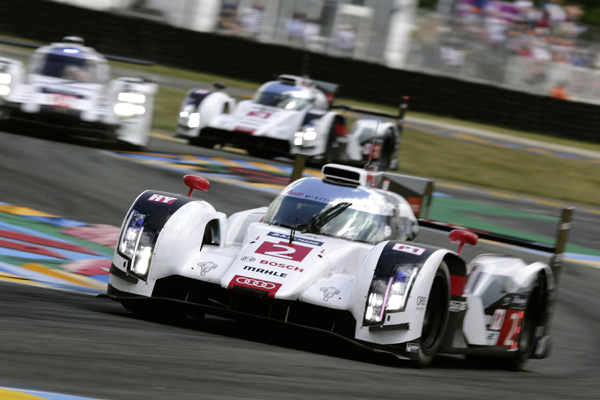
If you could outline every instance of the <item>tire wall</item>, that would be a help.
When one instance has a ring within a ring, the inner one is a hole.
[[[244,39],[182,29],[151,20],[81,8],[44,0],[1,0],[0,5],[0,34],[19,37],[44,43],[56,41],[67,35],[84,36],[87,44],[106,54],[151,60],[160,64],[260,83],[272,78],[274,74],[307,74],[316,79],[340,84],[338,96],[397,107],[403,96],[411,96],[409,109],[427,113],[509,128],[592,142],[600,142],[600,105],[562,100],[502,88],[496,86],[415,72],[388,68],[379,64],[306,52],[300,49],[262,43]]]

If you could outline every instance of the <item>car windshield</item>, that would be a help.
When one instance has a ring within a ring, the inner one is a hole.
[[[263,90],[259,90],[255,95],[253,101],[256,103],[268,106],[298,111],[307,108],[312,104],[312,97],[308,91],[302,88],[280,84],[275,84],[267,87]]]
[[[309,200],[293,196],[279,195],[270,205],[266,214],[264,222],[268,224],[298,229],[306,233],[312,233],[346,239],[371,243],[377,243],[384,240],[398,238],[399,221],[394,221],[394,217],[389,215],[381,215],[353,209],[351,202],[339,202],[335,204]]]
[[[96,64],[94,60],[82,57],[75,53],[64,53],[68,48],[59,53],[49,53],[35,72],[41,75],[83,82],[94,82],[98,81]]]

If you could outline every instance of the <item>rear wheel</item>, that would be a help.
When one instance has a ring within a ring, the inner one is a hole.
[[[386,138],[382,147],[380,157],[378,161],[380,171],[387,171],[390,169],[391,163],[391,158],[392,146],[389,139],[388,141]]]
[[[505,359],[500,359],[502,368],[515,371],[522,369],[533,354],[535,349],[535,335],[536,329],[541,323],[545,312],[544,293],[544,280],[541,274],[537,276],[531,291],[528,297],[523,323],[520,336],[518,340],[518,349],[512,357]]]
[[[336,142],[335,144],[336,138],[336,130],[338,125],[342,125],[340,121],[334,121],[334,122],[329,130],[326,145],[325,153],[323,157],[323,164],[332,163],[338,159],[337,149],[338,150]]]
[[[535,350],[535,332],[537,328],[542,322],[545,312],[546,305],[544,296],[545,288],[545,281],[542,274],[537,276],[527,301],[521,332],[518,342],[518,350],[514,351],[507,357],[499,357],[468,355],[467,360],[472,364],[478,367],[482,366],[494,368],[498,368],[513,371],[518,371],[524,368],[528,360],[533,354]]]
[[[449,313],[449,303],[450,299],[449,282],[449,272],[446,265],[443,261],[437,270],[428,296],[421,336],[421,342],[419,348],[418,355],[415,361],[418,367],[424,367],[430,364],[440,348],[446,329]]]

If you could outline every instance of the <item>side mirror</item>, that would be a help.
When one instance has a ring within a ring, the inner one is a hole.
[[[459,247],[456,253],[460,254],[465,243],[473,246],[477,244],[478,239],[478,235],[473,232],[465,230],[455,229],[450,232],[449,237],[451,243],[459,243]]]
[[[192,175],[185,175],[183,178],[184,184],[190,188],[190,189],[187,195],[190,198],[194,189],[203,192],[207,192],[210,186],[210,182],[204,178],[198,176]]]

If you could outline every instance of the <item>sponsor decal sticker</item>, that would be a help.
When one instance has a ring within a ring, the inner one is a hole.
[[[272,261],[264,260],[265,259],[261,260],[260,259],[260,264],[263,264],[274,267],[282,268],[295,271],[302,272],[305,270],[296,266],[283,263],[280,263]]]
[[[257,260],[253,257],[249,256],[243,256],[245,257],[241,257],[241,261],[248,262],[253,262]]]
[[[323,242],[304,238],[295,237],[294,240],[295,242],[307,244],[316,246],[320,246],[323,245]],[[286,234],[274,232],[270,232],[266,235],[273,237],[282,239],[290,241],[289,240],[290,236]]]
[[[254,117],[258,118],[267,119],[271,117],[272,113],[270,112],[265,111],[261,110],[252,110],[248,112],[247,116],[250,117]]]
[[[255,253],[285,259],[292,261],[303,261],[305,257],[309,254],[312,248],[296,244],[290,244],[284,241],[277,243],[265,241],[256,249]]]
[[[452,312],[459,312],[467,310],[467,302],[459,301],[455,301],[453,300],[449,302],[449,311]]]
[[[298,192],[291,190],[286,193],[287,196],[301,197],[323,203],[330,203],[333,201],[329,198],[321,197],[322,196],[313,195],[302,192]]]
[[[228,288],[231,289],[235,286],[239,286],[266,291],[270,294],[267,295],[271,298],[273,298],[278,289],[282,286],[280,285],[282,284],[249,277],[239,275],[235,275],[229,284]]]
[[[258,268],[250,266],[246,266],[242,269],[257,273],[265,274],[276,277],[285,278],[287,277],[287,273],[283,273],[278,271],[269,270],[261,268]]]
[[[324,294],[324,301],[327,301],[335,296],[340,294],[341,292],[340,290],[334,287],[321,287],[320,289]]]
[[[500,334],[500,332],[490,331],[488,331],[486,336],[487,344],[490,345],[495,345],[498,343],[498,339]]]
[[[497,331],[501,329],[503,324],[506,313],[506,310],[502,309],[496,309],[493,315],[491,324],[490,325],[489,329]]]
[[[152,194],[147,200],[165,204],[171,204],[176,201],[177,197],[171,197],[163,195],[157,194]]]
[[[422,255],[426,250],[426,249],[418,247],[400,243],[396,243],[392,248],[393,250],[418,255]]]

